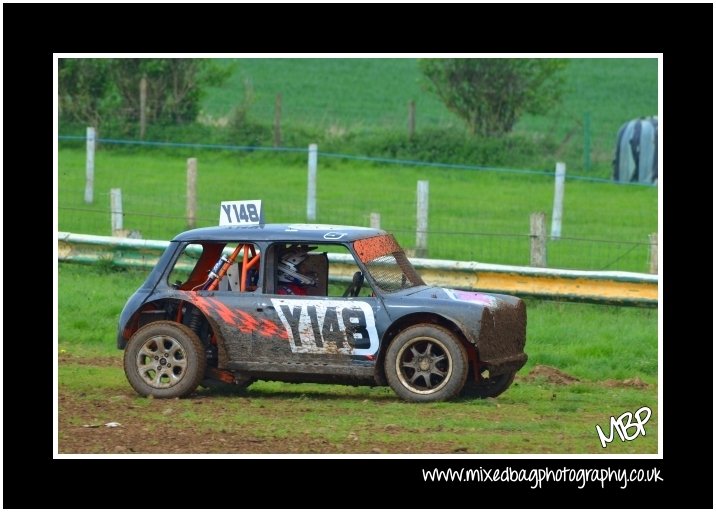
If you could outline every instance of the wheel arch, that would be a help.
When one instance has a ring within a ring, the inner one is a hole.
[[[122,336],[117,348],[124,349],[129,339],[142,327],[156,321],[169,320],[191,327],[182,309],[187,305],[193,306],[199,316],[199,321],[209,325],[209,338],[215,338],[220,368],[225,367],[228,361],[228,357],[225,347],[224,339],[218,324],[207,312],[200,302],[189,300],[185,298],[167,297],[161,297],[145,303],[130,317],[121,330]],[[206,345],[211,341],[197,333],[203,344]],[[156,318],[142,320],[143,315],[149,316],[156,315]]]
[[[467,332],[464,326],[459,322],[451,318],[435,313],[418,312],[405,315],[394,321],[385,332],[381,340],[380,349],[376,360],[375,373],[375,379],[379,385],[387,385],[384,367],[385,355],[390,344],[396,336],[406,329],[414,325],[421,324],[434,324],[442,327],[453,333],[466,349],[470,366],[477,364],[478,358],[476,348],[473,342],[469,340],[465,333]]]

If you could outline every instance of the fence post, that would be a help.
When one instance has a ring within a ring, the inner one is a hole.
[[[111,228],[112,236],[122,236],[123,224],[123,216],[122,193],[120,188],[112,188],[110,191],[110,201],[111,223]]]
[[[282,98],[282,94],[278,93],[276,96],[275,103],[274,131],[274,147],[281,147],[281,120]]]
[[[555,181],[555,190],[552,217],[551,236],[552,240],[561,238],[562,215],[563,211],[564,181],[565,183],[566,165],[562,162],[557,162],[556,166]]]
[[[147,88],[147,81],[146,76],[142,76],[140,80],[139,86],[140,100],[140,139],[144,139],[145,135],[146,127],[146,110]]]
[[[189,229],[196,228],[196,189],[198,166],[197,158],[189,158],[187,161],[187,194],[186,215],[187,225]]]
[[[308,174],[307,205],[307,221],[316,221],[317,212],[316,203],[317,162],[317,144],[310,144],[308,152]]]
[[[412,140],[415,132],[415,100],[410,100],[408,104],[408,136],[409,140]]]
[[[374,229],[380,229],[381,220],[380,217],[380,213],[370,213],[370,227]]]
[[[658,233],[653,233],[649,235],[650,250],[649,267],[649,273],[654,274],[658,274]]]
[[[85,203],[93,203],[94,168],[95,156],[95,127],[87,127],[86,138],[86,183],[84,199]]]
[[[543,212],[535,212],[530,215],[530,266],[537,267],[547,267],[547,248],[546,241],[547,237],[546,220],[546,214]]]
[[[416,257],[422,258],[427,257],[427,242],[428,220],[429,198],[429,181],[425,180],[418,181],[417,192],[417,217],[416,240]]]

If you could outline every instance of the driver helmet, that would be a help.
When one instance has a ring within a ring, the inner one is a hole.
[[[316,286],[316,281],[315,277],[304,274],[299,271],[299,266],[308,256],[306,251],[302,249],[297,249],[287,252],[282,256],[278,265],[278,282],[308,286]]]

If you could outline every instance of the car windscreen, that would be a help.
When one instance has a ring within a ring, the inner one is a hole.
[[[358,256],[365,265],[373,280],[380,289],[388,293],[426,284],[422,279],[409,261],[407,257],[395,240],[392,235],[381,235],[374,237],[355,241],[353,245]]]

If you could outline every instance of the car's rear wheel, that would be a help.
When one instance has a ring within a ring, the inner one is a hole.
[[[484,398],[497,397],[509,388],[515,377],[515,372],[510,372],[501,375],[497,375],[493,377],[483,378],[476,382],[472,378],[468,378],[460,394],[461,396],[473,398]]]
[[[405,329],[394,338],[388,348],[385,359],[385,374],[391,388],[403,399],[416,402],[426,402],[446,400],[456,395],[464,385],[468,370],[466,350],[460,341],[447,329],[431,324],[419,324]]]
[[[140,395],[158,398],[170,398],[183,397],[193,392],[204,377],[206,366],[205,351],[199,338],[193,331],[184,325],[169,321],[158,321],[150,324],[138,330],[130,339],[125,349],[124,358],[124,370],[130,384]]]

